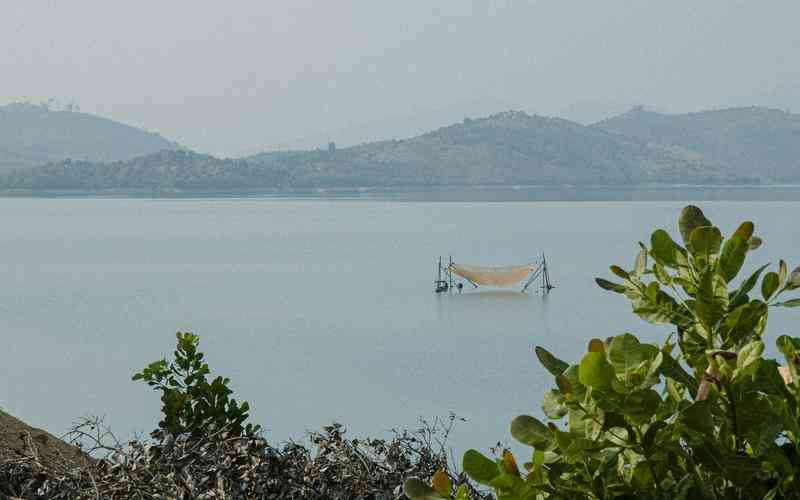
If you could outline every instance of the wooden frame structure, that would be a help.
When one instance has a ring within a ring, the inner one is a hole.
[[[463,280],[469,283],[475,288],[479,288],[480,284],[472,280],[481,281],[478,276],[472,275],[473,279],[470,279],[469,274],[462,269],[453,262],[452,256],[448,257],[447,265],[445,265],[441,256],[438,258],[437,273],[437,279],[434,281],[436,293],[442,293],[451,291],[455,288],[460,292],[464,285],[458,280]],[[533,261],[530,265],[535,264],[535,268],[528,275],[520,292],[527,293],[530,288],[537,280],[541,280],[540,287],[543,293],[548,293],[554,286],[551,281],[546,258],[543,252],[540,259]],[[490,285],[492,284],[492,279],[486,278]]]

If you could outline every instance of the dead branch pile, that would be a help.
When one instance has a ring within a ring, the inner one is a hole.
[[[394,432],[390,439],[348,439],[341,425],[333,424],[309,435],[309,445],[291,442],[275,448],[259,437],[231,437],[223,432],[201,438],[172,438],[154,433],[152,442],[132,441],[122,447],[98,419],[85,420],[66,437],[96,453],[103,450],[107,457],[79,466],[66,463],[43,463],[33,456],[0,462],[0,493],[11,497],[61,499],[85,498],[122,499],[134,498],[193,499],[390,499],[403,498],[400,485],[410,475],[428,479],[439,469],[445,470],[457,485],[466,481],[449,466],[445,442],[455,419],[452,415],[450,420],[426,422],[416,431]]]

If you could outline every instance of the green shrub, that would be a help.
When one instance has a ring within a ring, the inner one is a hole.
[[[235,399],[230,397],[233,391],[228,387],[229,379],[218,376],[209,382],[206,377],[210,372],[208,365],[203,360],[204,354],[198,351],[199,337],[193,334],[178,332],[177,337],[177,345],[172,363],[164,359],[152,363],[141,372],[134,375],[132,380],[142,380],[155,389],[161,391],[162,410],[163,418],[159,423],[161,433],[175,437],[180,435],[207,436],[218,433],[230,436],[255,435],[261,428],[247,423],[249,407],[247,402],[238,403]]]
[[[632,271],[611,265],[611,271],[621,282],[597,279],[598,286],[629,298],[634,313],[650,323],[671,325],[673,331],[660,346],[641,342],[631,333],[589,341],[587,352],[577,365],[563,362],[541,347],[535,348],[538,359],[555,378],[555,387],[545,393],[541,409],[550,421],[547,425],[531,415],[518,416],[511,421],[510,432],[515,439],[534,448],[521,470],[509,451],[495,461],[471,449],[463,457],[463,469],[474,480],[492,489],[498,499],[511,500],[550,498],[648,498],[777,499],[800,498],[800,375],[800,338],[778,337],[777,347],[787,360],[783,378],[777,361],[762,357],[769,307],[800,307],[800,299],[778,301],[786,293],[800,288],[800,266],[790,274],[784,261],[766,275],[764,265],[737,286],[732,285],[748,254],[761,244],[752,222],[745,222],[726,240],[696,206],[685,207],[678,224],[684,245],[678,245],[664,229],[653,232],[649,248],[641,243]],[[451,492],[412,478],[405,483],[406,495],[413,499],[450,498]]]

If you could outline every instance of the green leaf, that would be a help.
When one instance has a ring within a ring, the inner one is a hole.
[[[734,389],[734,395],[736,399],[737,418],[739,433],[747,439],[755,455],[759,455],[767,451],[784,430],[792,431],[796,427],[796,420],[790,416],[786,404],[788,393],[777,396],[764,394],[751,390],[741,391]],[[757,379],[751,384],[746,379],[742,385],[751,385],[756,389],[761,389],[761,383]],[[784,386],[773,364],[770,375],[778,379],[777,384]]]
[[[589,352],[583,358],[579,367],[579,376],[580,382],[584,385],[592,387],[606,387],[610,385],[615,378],[615,374],[613,366],[606,360],[604,353],[598,352]]]
[[[526,498],[523,495],[525,488],[525,484],[521,478],[512,474],[503,474],[494,479],[489,485],[496,491],[498,499],[509,499]]]
[[[800,338],[793,338],[786,335],[781,335],[776,340],[776,345],[778,349],[786,358],[791,364],[798,355],[798,351],[800,351]]]
[[[635,466],[631,475],[631,485],[636,491],[643,492],[649,491],[655,483],[655,479],[650,468],[646,462],[638,462]]]
[[[712,399],[707,399],[702,401],[698,401],[693,403],[683,410],[682,415],[682,419],[689,428],[704,434],[711,434],[714,428],[711,411]]]
[[[557,420],[562,418],[567,414],[568,410],[564,405],[565,398],[561,392],[552,389],[547,391],[546,391],[543,398],[542,407],[544,414],[549,418],[553,420]]]
[[[574,459],[580,456],[584,450],[592,446],[592,442],[584,438],[579,434],[571,432],[564,432],[559,430],[555,430],[555,441],[562,456],[570,460]]]
[[[746,304],[738,307],[731,312],[723,319],[719,332],[724,341],[726,347],[731,347],[747,337],[759,334],[759,326],[768,313],[768,305],[761,300],[755,299]]]
[[[689,321],[691,321],[686,311],[668,294],[659,289],[658,283],[652,281],[648,286],[645,293],[639,298],[632,301],[633,312],[646,321],[657,324],[670,323],[677,325],[682,325]]]
[[[712,327],[721,319],[728,307],[729,301],[729,296],[727,290],[727,284],[724,278],[711,270],[707,270],[701,277],[695,304],[695,311],[697,315],[704,323],[708,327]]]
[[[772,359],[768,360],[762,359],[758,359],[740,371],[734,381],[734,385],[730,388],[732,393],[738,399],[751,400],[760,393],[763,394],[777,396],[786,400],[792,397],[788,391],[785,383],[779,370],[780,366],[776,360]]]
[[[659,383],[660,366],[663,362],[664,354],[660,351],[656,349],[656,356],[643,366],[647,369],[646,376],[646,383],[650,384],[650,383],[654,384]]]
[[[564,394],[571,394],[573,391],[572,384],[567,376],[563,373],[555,377],[556,384],[559,390]]]
[[[790,307],[788,308],[796,307],[800,307],[800,298],[795,298],[797,299],[793,299],[773,304],[773,306],[780,307]]]
[[[630,277],[629,273],[625,271],[620,267],[615,265],[611,265],[610,268],[611,272],[617,276],[623,279],[629,279]]]
[[[699,463],[703,463],[709,470],[713,474],[725,475],[725,470],[722,461],[722,451],[711,438],[696,438],[693,442],[692,451],[695,461]],[[713,498],[713,496],[705,495],[698,498],[708,499]]]
[[[470,494],[469,493],[469,489],[467,485],[461,485],[458,489],[456,495],[455,500],[471,500]]]
[[[761,467],[760,461],[748,456],[736,455],[726,455],[723,460],[723,469],[726,473],[725,476],[730,479],[733,483],[741,488],[745,488],[754,480],[756,475],[760,471]]]
[[[634,273],[638,276],[642,276],[645,272],[647,265],[647,250],[643,245],[635,260],[634,269]]]
[[[474,449],[470,449],[464,455],[462,461],[462,468],[472,479],[481,484],[488,485],[500,474],[497,464]]]
[[[744,221],[746,222],[741,223],[735,232],[734,235],[744,240],[745,241],[749,240],[752,236],[754,232],[754,226],[753,222],[749,221]]]
[[[779,287],[783,286],[786,281],[788,274],[787,265],[785,261],[781,259],[779,262],[779,269],[778,273],[779,281]]]
[[[657,434],[659,431],[667,427],[667,423],[663,421],[659,420],[650,425],[648,429],[644,435],[642,439],[642,445],[645,450],[651,450],[654,446]]]
[[[782,477],[791,477],[794,473],[793,467],[787,456],[786,452],[781,447],[774,443],[772,443],[764,452],[760,457],[763,461],[762,464],[766,462],[767,467]],[[793,443],[789,443],[789,446],[794,447]]]
[[[511,435],[518,441],[538,449],[546,449],[552,442],[552,434],[547,426],[534,417],[526,415],[521,415],[514,418],[511,423],[510,428]]]
[[[694,230],[700,227],[708,226],[712,226],[711,222],[705,217],[701,209],[690,204],[683,209],[679,218],[678,226],[684,242],[687,246],[691,246],[691,235]]]
[[[595,338],[596,339],[591,339],[588,345],[587,350],[588,352],[592,352],[605,353],[605,345],[603,341]]]
[[[737,369],[744,369],[754,362],[760,359],[764,349],[764,343],[759,340],[755,340],[742,347],[738,353],[737,358]]]
[[[593,422],[587,419],[587,415],[584,411],[576,409],[570,409],[567,418],[567,428],[568,432],[583,436],[591,432],[593,426]]]
[[[654,263],[653,269],[655,276],[658,282],[666,286],[670,286],[672,283],[672,277],[665,268],[665,267],[658,263]]]
[[[748,250],[755,250],[759,248],[763,242],[761,238],[754,236],[747,241],[748,246]]]
[[[626,416],[635,423],[640,425],[649,422],[655,414],[658,407],[662,400],[658,393],[651,389],[640,390],[627,396],[624,401],[624,406],[626,410]]]
[[[445,497],[439,494],[436,490],[419,479],[414,477],[406,479],[403,485],[403,492],[410,500],[440,500]]]
[[[719,261],[719,268],[721,273],[727,282],[732,281],[737,276],[743,265],[748,249],[746,240],[740,237],[737,233],[725,241]]]
[[[535,354],[541,363],[552,375],[557,376],[563,373],[569,366],[567,363],[559,359],[542,347],[536,345],[535,350]]]
[[[770,264],[765,264],[759,268],[746,280],[742,283],[737,291],[737,295],[745,295],[749,293],[756,285],[761,274]]]
[[[719,251],[721,246],[722,238],[721,232],[718,228],[710,226],[703,226],[693,230],[690,236],[691,246],[692,252],[697,255],[716,255]]]
[[[787,285],[787,290],[792,290],[800,288],[800,266],[797,266],[792,272],[789,278]]]
[[[665,380],[665,385],[667,392],[672,399],[676,403],[681,403],[684,399],[684,387],[672,378],[667,377]]]
[[[658,347],[646,344],[641,344],[637,338],[629,333],[613,337],[609,346],[608,357],[616,373],[623,373],[637,369],[642,363],[653,359],[658,352]]]
[[[565,393],[570,393],[572,398],[579,400],[585,397],[586,392],[586,388],[580,381],[579,369],[580,370],[579,365],[572,365],[563,372],[563,379],[559,380],[560,377],[557,377],[556,382],[560,390]]]
[[[674,380],[685,386],[689,391],[694,399],[698,388],[698,384],[695,378],[690,375],[680,364],[679,362],[668,353],[662,350],[661,353],[663,358],[659,369],[661,374]]]
[[[628,290],[625,286],[600,278],[596,278],[595,280],[598,285],[605,290],[612,291],[618,293],[623,294]]]
[[[676,244],[664,229],[659,229],[651,234],[651,253],[656,261],[666,266],[673,268],[678,267],[678,262],[676,254],[685,252]]]
[[[779,277],[777,273],[773,272],[768,272],[764,277],[762,281],[761,290],[762,295],[765,301],[768,301],[772,296],[779,286]]]
[[[545,455],[544,451],[537,449],[535,449],[532,456],[532,462],[534,466],[538,467],[542,465],[544,463],[545,459]]]

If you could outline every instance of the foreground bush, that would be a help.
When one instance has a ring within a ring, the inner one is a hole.
[[[463,456],[463,468],[472,479],[492,489],[498,499],[516,500],[548,498],[579,499],[633,498],[800,499],[800,420],[800,338],[778,337],[777,346],[788,366],[762,356],[769,307],[800,307],[800,298],[785,300],[784,295],[800,288],[800,266],[790,274],[784,261],[766,275],[764,265],[737,286],[732,285],[749,253],[761,244],[752,222],[744,222],[726,240],[697,207],[685,207],[678,224],[684,245],[678,245],[664,229],[653,232],[649,248],[643,244],[630,271],[610,266],[621,282],[596,279],[601,288],[624,295],[631,301],[634,313],[650,323],[671,325],[673,332],[659,345],[644,343],[631,334],[591,340],[581,362],[570,365],[538,346],[536,356],[555,379],[555,387],[545,393],[542,408],[550,422],[546,424],[531,416],[518,416],[511,422],[510,431],[515,439],[534,448],[520,468],[511,452],[494,461],[471,449]],[[431,485],[413,477],[405,483],[405,494],[414,499],[468,498],[445,481],[434,479]]]
[[[260,426],[247,423],[249,407],[247,402],[239,403],[230,395],[234,392],[228,387],[230,379],[218,376],[209,382],[210,367],[204,361],[204,354],[198,350],[199,337],[191,333],[180,333],[176,334],[177,344],[172,363],[164,359],[149,364],[142,372],[134,374],[133,381],[142,380],[154,389],[161,392],[162,410],[163,419],[159,423],[158,435],[172,438],[187,434],[197,437],[220,433],[224,433],[228,436],[253,436],[260,430]]]

